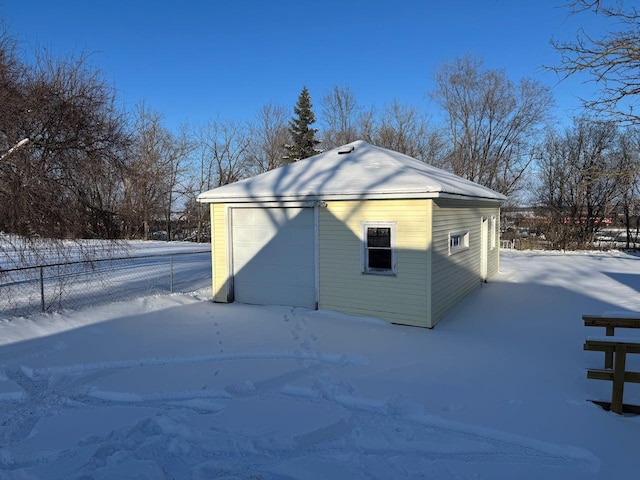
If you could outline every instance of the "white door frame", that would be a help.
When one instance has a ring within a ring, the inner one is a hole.
[[[480,235],[481,239],[480,244],[480,275],[483,282],[487,280],[488,274],[488,258],[489,240],[488,236],[489,232],[489,222],[488,217],[482,217],[481,222],[481,228]]]

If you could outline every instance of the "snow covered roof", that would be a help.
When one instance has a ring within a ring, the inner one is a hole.
[[[361,140],[354,142],[256,176],[201,193],[197,200],[206,203],[330,200],[409,198],[463,197],[499,201],[505,201],[506,197],[490,189],[400,153],[373,145]]]

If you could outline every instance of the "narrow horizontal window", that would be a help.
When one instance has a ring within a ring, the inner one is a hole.
[[[467,249],[469,248],[469,231],[462,232],[455,232],[449,233],[449,255],[451,255]]]
[[[391,223],[372,223],[366,222],[362,224],[362,232],[363,236],[362,243],[363,248],[362,255],[363,273],[384,274],[395,274],[395,224]]]

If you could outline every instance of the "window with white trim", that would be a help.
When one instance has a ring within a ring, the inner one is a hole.
[[[396,270],[395,263],[395,223],[391,222],[362,222],[362,272],[368,274],[394,275]]]
[[[449,232],[449,255],[452,255],[461,251],[465,250],[469,248],[469,231],[465,231],[461,232]]]

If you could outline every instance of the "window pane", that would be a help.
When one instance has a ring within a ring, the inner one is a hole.
[[[391,247],[391,228],[367,228],[367,247]]]
[[[371,269],[378,269],[391,270],[392,266],[391,257],[392,259],[391,250],[375,249],[368,249],[368,267]]]

